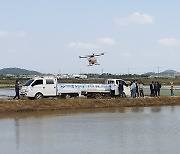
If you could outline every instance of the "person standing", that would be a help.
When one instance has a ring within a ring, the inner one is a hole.
[[[136,85],[135,80],[134,80],[131,85],[131,91],[132,93],[131,95],[134,99],[136,96]]]
[[[154,96],[158,97],[156,96],[158,96],[158,85],[157,81],[155,81],[154,88]]]
[[[160,85],[159,81],[157,81],[158,86],[158,90],[157,93],[159,97],[160,95],[161,83]]]
[[[150,85],[150,89],[151,93],[150,94],[151,97],[154,97],[154,81],[152,81],[152,83]]]
[[[124,89],[122,81],[120,81],[118,86],[119,92],[119,97],[123,97],[125,95],[123,93]]]
[[[115,84],[113,80],[110,84],[111,96],[113,99],[115,96]]]
[[[138,89],[139,85],[138,87],[138,81],[137,80],[135,81],[136,87],[136,97],[139,97],[139,87]]]
[[[13,99],[15,99],[17,96],[19,100],[20,98],[19,91],[20,87],[19,89],[20,84],[19,86],[19,80],[16,80],[15,87],[15,92],[16,94]]]
[[[174,85],[172,81],[171,84],[170,88],[171,96],[174,96]]]
[[[133,97],[133,93],[132,88],[133,81],[131,81],[130,86],[131,97]]]
[[[142,81],[140,81],[139,85],[138,83],[139,89],[140,97],[144,97],[144,93],[143,89],[144,87]]]

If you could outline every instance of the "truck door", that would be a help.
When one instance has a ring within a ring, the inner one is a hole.
[[[124,80],[116,80],[116,82],[117,86],[118,87],[119,83],[121,81],[123,85],[125,95],[128,96],[130,96],[130,88],[126,82]],[[118,88],[116,89],[118,91],[114,93],[116,94],[119,94],[119,92]]]
[[[57,90],[56,83],[55,79],[45,79],[44,88],[44,96],[56,96]]]
[[[39,92],[43,94],[43,79],[38,79],[34,81],[31,86],[31,92],[30,96],[32,97],[36,96],[34,95]]]
[[[119,95],[119,84],[120,80],[115,80],[115,95]]]

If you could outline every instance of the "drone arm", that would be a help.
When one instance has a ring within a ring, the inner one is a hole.
[[[87,58],[87,56],[79,56],[79,58]]]

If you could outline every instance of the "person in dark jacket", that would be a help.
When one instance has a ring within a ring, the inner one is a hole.
[[[159,86],[157,82],[158,81],[155,81],[154,88],[154,96],[156,96],[157,98],[158,94],[158,87],[159,89],[158,85]]]
[[[135,81],[136,87],[136,97],[139,97],[139,90],[138,85],[138,81],[137,80]]]
[[[19,100],[20,99],[19,90],[20,89],[19,86],[19,82],[20,81],[16,80],[15,87],[15,92],[16,94],[13,99],[15,99],[17,96]]]
[[[120,97],[124,97],[123,90],[124,92],[124,89],[122,81],[120,81],[118,87],[119,91],[119,95]]]
[[[151,93],[150,94],[151,97],[154,97],[154,81],[152,81],[152,83],[150,85],[150,89]]]
[[[158,91],[158,96],[160,96],[160,95],[161,83],[160,85],[159,81],[157,81],[158,86],[158,90],[157,93]]]

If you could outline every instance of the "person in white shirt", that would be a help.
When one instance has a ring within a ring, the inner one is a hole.
[[[115,97],[115,84],[113,80],[110,84],[111,96],[111,97]]]
[[[131,95],[134,99],[136,96],[136,85],[135,80],[134,80],[131,85]]]

